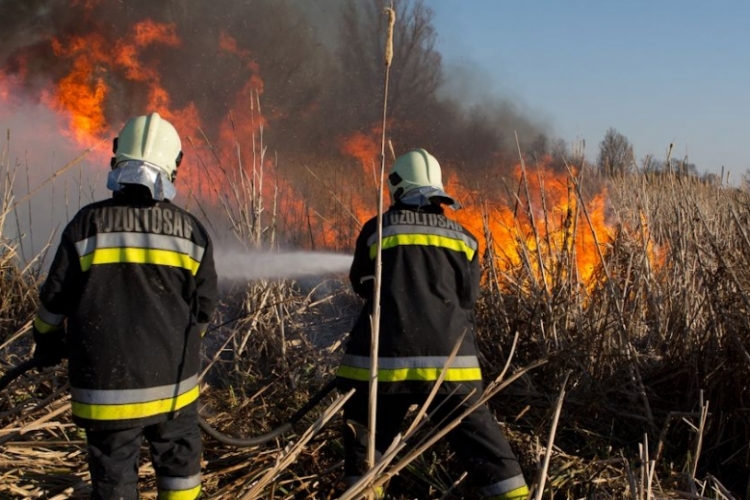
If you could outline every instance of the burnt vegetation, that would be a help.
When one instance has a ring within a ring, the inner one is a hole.
[[[546,128],[501,99],[475,108],[442,91],[448,79],[436,49],[430,9],[424,2],[398,2],[388,135],[399,153],[420,146],[432,151],[471,193],[461,200],[479,214],[477,236],[484,242],[482,298],[477,309],[478,335],[486,380],[528,369],[489,401],[534,486],[546,481],[545,499],[744,498],[748,487],[750,344],[750,196],[747,189],[697,177],[686,161],[651,159],[637,166],[626,138],[613,129],[608,130],[594,164],[549,137]],[[145,55],[162,61],[162,83],[176,107],[196,106],[204,129],[191,140],[210,150],[224,116],[265,118],[265,134],[248,137],[239,129],[231,146],[243,155],[209,155],[189,167],[216,178],[228,191],[216,202],[189,197],[190,210],[200,214],[219,238],[229,236],[249,249],[310,248],[348,251],[360,222],[352,212],[353,190],[373,191],[372,178],[339,148],[354,133],[370,134],[377,126],[383,100],[382,52],[385,20],[379,2],[300,1],[196,2],[77,2],[71,7],[55,1],[0,1],[0,72],[23,78],[26,99],[37,99],[41,87],[66,75],[73,61],[55,54],[49,37],[69,38],[92,26],[113,44],[142,18],[175,24],[181,45],[156,47]],[[347,331],[360,305],[342,276],[316,280],[263,280],[226,286],[221,309],[206,340],[202,414],[218,429],[237,436],[261,434],[285,420],[331,378]],[[0,497],[87,498],[85,444],[70,420],[63,368],[29,374],[0,395]],[[296,433],[262,447],[235,449],[206,439],[204,489],[208,498],[336,498],[344,489],[338,416],[305,443],[300,437],[334,400],[333,396],[296,426]],[[20,258],[26,237],[17,210],[35,202],[18,194],[19,165],[8,139],[0,159],[0,360],[3,373],[27,356],[44,256]],[[393,498],[476,498],[448,449],[440,444],[412,457],[410,448],[431,432],[429,426],[416,435],[401,456],[412,460],[388,485]],[[106,122],[117,123],[147,102],[147,89],[124,73],[102,72],[114,93],[106,102]],[[234,109],[236,95],[253,75],[264,81],[253,109]],[[511,228],[512,239],[500,239],[490,229],[499,219],[499,207],[509,207],[520,224]],[[604,192],[602,212],[610,232],[601,233],[590,201]],[[242,56],[220,51],[220,31],[235,39]],[[580,268],[581,237],[595,255],[593,269]],[[550,197],[552,184],[563,185],[562,205]],[[285,211],[285,198],[304,204],[304,211]],[[154,498],[156,486],[145,479],[144,498]],[[565,390],[560,414],[555,413],[557,399]],[[546,182],[532,182],[536,176],[555,175]],[[144,459],[143,477],[153,478]],[[312,224],[317,217],[331,223],[325,226]],[[545,469],[544,456],[551,447],[551,460]]]

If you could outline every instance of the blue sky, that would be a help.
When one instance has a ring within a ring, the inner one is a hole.
[[[553,135],[570,143],[584,139],[586,158],[595,162],[600,140],[611,126],[630,139],[638,162],[648,154],[663,160],[670,142],[674,144],[672,158],[687,157],[702,172],[720,172],[723,165],[735,181],[750,168],[750,2],[745,1],[649,0],[426,0],[434,11],[438,45],[448,71],[453,64],[473,71],[477,76],[474,86],[488,93],[510,99],[537,119],[549,125]]]

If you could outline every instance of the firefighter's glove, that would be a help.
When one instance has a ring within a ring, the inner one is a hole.
[[[39,368],[54,366],[61,363],[63,359],[67,357],[67,348],[63,332],[52,332],[44,334],[39,332],[35,327],[33,333],[35,344],[36,344],[32,358],[40,363]]]

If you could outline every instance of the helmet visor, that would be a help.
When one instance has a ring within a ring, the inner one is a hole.
[[[139,160],[131,160],[120,162],[115,169],[108,174],[107,188],[113,191],[120,191],[125,185],[136,184],[147,187],[150,191],[153,199],[158,200],[172,200],[176,195],[176,190],[174,185],[170,180],[167,174],[161,168],[146,162]]]

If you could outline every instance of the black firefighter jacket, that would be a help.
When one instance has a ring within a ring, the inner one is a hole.
[[[437,379],[457,341],[465,329],[466,335],[439,391],[445,393],[457,389],[457,393],[467,393],[471,388],[481,389],[482,377],[477,355],[474,333],[474,306],[478,296],[480,275],[477,239],[458,223],[445,216],[440,206],[413,207],[398,205],[383,214],[381,310],[378,365],[378,388],[380,393],[418,393],[429,392]],[[377,219],[373,218],[365,224],[357,240],[350,278],[354,291],[368,301],[353,328],[337,373],[339,383],[345,387],[357,386],[369,379],[371,335],[370,321],[377,247]]]
[[[38,331],[46,335],[63,335],[63,322],[67,320],[67,338],[73,419],[81,426],[100,429],[122,429],[164,421],[179,410],[198,401],[199,343],[214,310],[217,297],[217,282],[211,241],[205,229],[192,215],[169,202],[131,197],[116,192],[113,198],[86,206],[78,212],[65,229],[48,275],[40,293],[41,305],[34,323]]]

